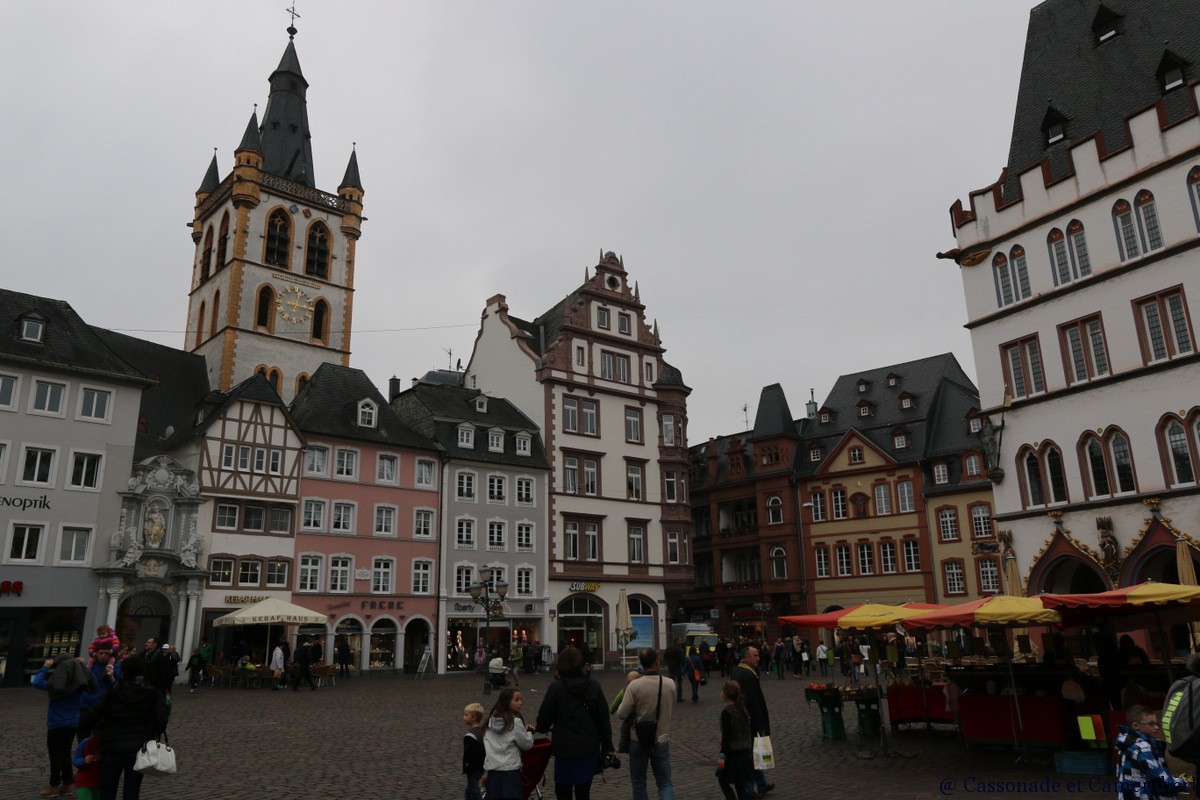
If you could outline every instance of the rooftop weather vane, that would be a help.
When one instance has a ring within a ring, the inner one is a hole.
[[[291,23],[288,28],[289,38],[293,38],[297,31],[294,25],[296,19],[300,18],[300,16],[295,10],[295,5],[293,1],[292,7],[285,9],[285,12],[291,16]]]

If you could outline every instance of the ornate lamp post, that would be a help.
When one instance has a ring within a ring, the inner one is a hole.
[[[485,615],[485,629],[490,629],[490,620],[494,617],[503,617],[503,601],[507,596],[509,585],[504,581],[498,581],[493,585],[492,580],[494,575],[500,571],[484,564],[480,569],[479,576],[480,580],[470,584],[469,593],[473,602],[481,606]],[[490,667],[490,659],[485,669],[484,694],[491,694]],[[484,633],[481,630],[478,643],[482,646]]]
[[[767,642],[767,638],[765,616],[771,609],[770,603],[766,602],[753,603],[753,610],[760,612],[760,618],[764,643],[765,645]]]

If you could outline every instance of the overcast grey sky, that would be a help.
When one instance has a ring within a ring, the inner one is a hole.
[[[578,286],[603,249],[618,252],[688,385],[691,443],[743,429],[764,385],[780,382],[797,416],[812,387],[821,401],[839,375],[949,351],[974,375],[958,268],[933,256],[954,246],[947,210],[953,201],[996,180],[1006,158],[1031,0],[822,3],[796,2],[310,2],[298,3],[296,48],[306,77],[317,187],[334,192],[356,141],[367,215],[357,259],[352,362],[383,388],[392,374],[405,380],[468,358],[485,299],[502,292],[515,315],[531,320]],[[182,347],[193,246],[189,233],[195,194],[215,146],[223,177],[255,103],[265,106],[269,76],[287,45],[285,0],[47,4],[6,0],[0,34],[2,178],[3,287],[66,300],[89,322]]]

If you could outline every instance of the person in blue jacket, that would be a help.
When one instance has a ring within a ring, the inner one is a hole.
[[[39,796],[70,795],[73,791],[72,745],[80,717],[81,703],[85,692],[94,692],[97,688],[93,677],[81,661],[68,654],[60,654],[51,659],[47,659],[32,681],[34,687],[49,693],[49,701],[47,715],[47,748],[50,764],[50,785],[39,792]]]
[[[85,692],[82,699],[81,712],[88,710],[103,697],[105,693],[119,681],[122,673],[120,665],[112,651],[107,649],[99,649],[94,652],[93,659],[93,664],[89,670],[95,682],[97,688],[95,692]]]

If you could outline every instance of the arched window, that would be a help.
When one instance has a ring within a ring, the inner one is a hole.
[[[256,327],[263,328],[272,333],[274,326],[276,300],[274,290],[269,286],[263,286],[258,293],[256,308],[255,323]]]
[[[1031,295],[1031,289],[1029,281],[1024,248],[1018,245],[1013,247],[1010,251],[1010,259],[1012,266],[1014,278],[1014,287],[1017,299],[1028,299]]]
[[[1181,422],[1173,418],[1163,429],[1163,437],[1169,470],[1168,478],[1171,485],[1191,484],[1195,482],[1194,457],[1187,430]]]
[[[296,376],[295,389],[296,394],[299,394],[301,390],[305,387],[310,379],[310,376],[304,373],[302,373]]]
[[[1073,278],[1069,257],[1066,237],[1060,229],[1054,228],[1050,232],[1047,238],[1047,243],[1054,282],[1056,286],[1069,283]]]
[[[210,226],[205,236],[203,249],[201,255],[201,281],[205,281],[210,277],[211,269],[211,261],[213,245],[213,228]]]
[[[290,216],[282,209],[277,209],[270,214],[267,224],[266,246],[264,259],[267,264],[288,268],[290,251]]]
[[[1136,485],[1130,445],[1124,433],[1114,428],[1110,430],[1101,438],[1090,432],[1085,434],[1081,441],[1080,462],[1083,467],[1085,489],[1090,497],[1096,498],[1136,491]]]
[[[1077,271],[1077,277],[1089,276],[1091,273],[1090,258],[1083,224],[1078,220],[1072,220],[1067,227],[1067,233],[1073,265]]]
[[[214,292],[212,311],[211,328],[211,335],[216,335],[219,330],[219,324],[220,316],[219,312],[220,304],[220,291]]]
[[[277,394],[280,392],[282,381],[282,375],[279,369],[273,368],[268,371],[267,376],[269,382]]]
[[[324,279],[328,279],[329,255],[329,230],[322,222],[316,222],[309,230],[306,250],[305,273],[312,276]]]
[[[784,548],[778,546],[771,549],[770,553],[771,569],[772,578],[776,580],[782,580],[787,578],[787,567],[786,552]]]
[[[215,269],[214,271],[218,271],[225,266],[229,233],[229,212],[224,212],[220,226],[217,244],[217,251]]]
[[[1026,446],[1018,454],[1018,463],[1024,483],[1026,506],[1031,507],[1059,504],[1068,500],[1062,454],[1056,446],[1049,444],[1043,446],[1040,452]]]
[[[329,308],[327,301],[319,300],[314,304],[311,333],[313,339],[317,341],[327,343],[329,334],[328,326]]]
[[[202,300],[199,307],[199,312],[197,316],[195,336],[195,347],[199,347],[203,340],[204,327],[206,316],[206,304]]]
[[[1103,497],[1111,495],[1111,488],[1103,445],[1095,436],[1088,436],[1084,450],[1085,460],[1087,467],[1086,473],[1090,479],[1090,496],[1095,497]]]
[[[1193,212],[1194,221],[1198,232],[1200,232],[1200,165],[1196,165],[1189,171],[1187,180],[1188,184],[1188,192]]]
[[[1153,194],[1147,190],[1142,190],[1136,195],[1135,202],[1138,214],[1139,231],[1147,252],[1161,248],[1164,244]]]
[[[767,499],[766,504],[767,508],[768,524],[781,524],[783,521],[782,499],[777,495],[773,495]]]
[[[1114,228],[1116,233],[1120,260],[1125,261],[1136,257],[1140,254],[1140,250],[1135,223],[1133,217],[1133,211],[1128,201],[1121,199],[1114,204],[1113,211]]]
[[[998,252],[993,260],[993,272],[997,296],[997,301],[999,308],[1014,303],[1013,285],[1008,266],[1008,260],[1004,254]]]
[[[1108,451],[1112,460],[1113,470],[1116,480],[1116,488],[1118,492],[1123,493],[1136,491],[1136,486],[1130,446],[1127,438],[1123,433],[1115,432],[1110,435],[1108,443]]]

